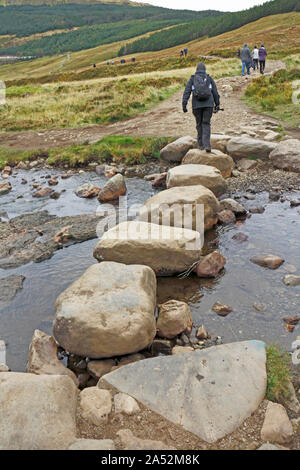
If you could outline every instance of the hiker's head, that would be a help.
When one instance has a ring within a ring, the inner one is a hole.
[[[247,48],[248,46],[248,44],[244,44],[244,48]]]
[[[264,48],[264,44],[261,44],[261,47]]]
[[[257,45],[255,45],[255,49],[257,49]]]
[[[206,73],[206,67],[204,63],[200,62],[199,62],[197,66],[196,73]]]

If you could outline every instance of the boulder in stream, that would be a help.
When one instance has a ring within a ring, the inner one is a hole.
[[[187,303],[175,300],[171,300],[159,306],[159,313],[157,323],[157,333],[159,337],[165,338],[172,339],[184,332],[190,333],[192,329],[193,325],[193,320],[191,316],[190,309],[189,305]]]
[[[118,199],[120,196],[124,196],[126,194],[127,190],[124,176],[120,174],[117,174],[111,178],[100,191],[98,195],[98,200],[101,202],[105,202]]]
[[[217,223],[218,217],[217,215],[220,209],[219,201],[211,191],[203,186],[199,185],[198,186],[176,187],[160,192],[149,199],[145,203],[141,208],[139,214],[139,220],[156,224],[176,226],[182,228],[184,223],[189,225],[185,228],[204,230],[209,230]]]
[[[2,181],[1,183],[0,181],[0,196],[4,195],[11,191],[12,187],[10,183],[6,181]]]
[[[99,261],[111,261],[123,263],[130,265],[136,264],[149,266],[153,269],[157,276],[169,276],[186,271],[194,264],[199,261],[202,247],[202,241],[200,233],[196,231],[174,227],[164,226],[142,222],[133,221],[122,223],[104,233],[94,250],[94,257]]]
[[[59,344],[67,351],[83,357],[97,358],[108,358],[138,352],[151,344],[156,334],[155,310],[156,306],[156,278],[154,272],[149,267],[139,265],[127,266],[123,264],[110,262],[105,262],[93,265],[78,279],[59,296],[55,305],[54,336]]]
[[[225,181],[222,176],[220,171],[212,166],[196,164],[185,164],[187,165],[182,165],[172,168],[168,171],[167,182],[167,188],[189,186],[201,185],[209,189],[218,197],[226,192],[227,186]]]
[[[255,256],[250,259],[251,262],[260,266],[266,268],[274,270],[278,268],[283,264],[285,260],[282,258],[276,255],[270,254],[266,254],[268,255],[259,255]]]
[[[86,183],[76,189],[75,192],[76,195],[81,198],[93,198],[98,196],[100,189],[100,188],[93,185],[89,183]]]
[[[217,168],[221,173],[223,178],[230,178],[231,174],[234,167],[234,162],[232,158],[228,155],[218,150],[214,150],[210,153],[208,153],[204,150],[196,149],[192,149],[187,152],[182,161],[182,164],[198,164],[211,166]]]

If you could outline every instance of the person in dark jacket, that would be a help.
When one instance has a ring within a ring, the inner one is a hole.
[[[247,44],[245,44],[241,52],[242,70],[242,76],[245,76],[245,72],[247,68],[247,75],[250,75],[250,69],[252,61],[252,58],[250,50]]]
[[[182,102],[183,112],[187,113],[187,104],[191,94],[194,90],[194,81],[197,74],[202,78],[207,80],[207,85],[211,92],[209,98],[200,101],[193,92],[192,104],[192,108],[196,121],[196,125],[198,136],[198,145],[201,150],[206,149],[207,153],[211,152],[211,145],[210,141],[211,133],[211,120],[214,108],[215,107],[217,112],[220,107],[220,97],[214,80],[206,72],[206,66],[201,62],[197,65],[196,74],[192,75],[184,91]]]
[[[259,50],[259,54],[260,72],[262,74],[264,74],[266,61],[267,52],[264,46],[264,44],[262,44],[260,49]]]

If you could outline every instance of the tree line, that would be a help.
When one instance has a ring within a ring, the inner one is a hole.
[[[67,52],[72,52],[87,49],[106,44],[135,37],[152,31],[159,30],[167,26],[178,23],[179,20],[175,20],[153,21],[143,20],[127,22],[113,23],[88,27],[83,27],[74,31],[46,36],[39,39],[27,41],[20,45],[13,47],[0,48],[0,54],[5,55],[42,57]]]
[[[220,12],[213,11],[195,12],[187,10],[173,10],[152,6],[134,6],[123,4],[103,4],[99,3],[95,4],[61,4],[51,5],[19,5],[0,6],[0,35],[16,35],[16,37],[25,37],[33,34],[62,29],[70,29],[77,27],[90,26],[100,24],[124,21],[140,20],[145,19],[149,21],[173,21],[178,22],[193,21],[196,17],[201,18],[221,15]]]

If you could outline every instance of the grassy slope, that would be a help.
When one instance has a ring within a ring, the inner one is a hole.
[[[299,127],[300,119],[300,104],[294,104],[292,98],[293,92],[299,93],[297,97],[300,103],[300,55],[291,56],[287,61],[287,70],[282,70],[276,73],[271,77],[264,76],[257,79],[252,82],[247,89],[244,98],[248,105],[257,111],[274,117],[282,122],[283,126]],[[292,87],[295,83],[295,88]],[[297,81],[298,85],[296,86]]]
[[[190,54],[197,55],[208,55],[228,51],[233,52],[236,56],[237,50],[247,42],[250,46],[259,45],[263,42],[270,52],[277,52],[289,54],[289,51],[300,50],[300,12],[290,13],[266,17],[237,29],[212,38],[207,38],[196,40],[186,44],[155,52],[144,53],[136,54],[136,56],[144,60],[155,57],[164,57],[178,55],[179,51],[184,47],[188,47]]]
[[[23,62],[2,66],[0,68],[0,79],[5,80],[12,80],[27,77],[35,77],[53,73],[68,71],[77,71],[89,67],[94,63],[98,64],[103,62],[109,57],[116,57],[119,50],[123,43],[123,40],[106,45],[102,45],[97,47],[68,54],[64,54],[48,57],[44,57],[33,61]],[[147,33],[138,37],[148,37],[152,33]],[[137,39],[136,37],[126,41],[127,43]]]
[[[225,33],[216,37],[197,40],[182,46],[175,47],[156,52],[136,54],[137,61],[152,61],[165,58],[173,57],[177,57],[180,50],[183,46],[187,46],[191,55],[208,55],[216,52],[222,56],[222,51],[233,53],[246,42],[253,46],[258,43],[264,42],[268,50],[273,53],[288,54],[296,50],[300,50],[300,13],[289,13],[264,18],[231,32]],[[123,42],[117,42],[111,44],[60,56],[46,57],[33,61],[3,66],[0,69],[0,79],[5,80],[12,80],[17,78],[42,76],[47,74],[68,71],[78,71],[90,66],[93,63],[101,64],[105,60],[107,56],[116,57],[117,53]],[[125,58],[130,59],[131,56]]]

